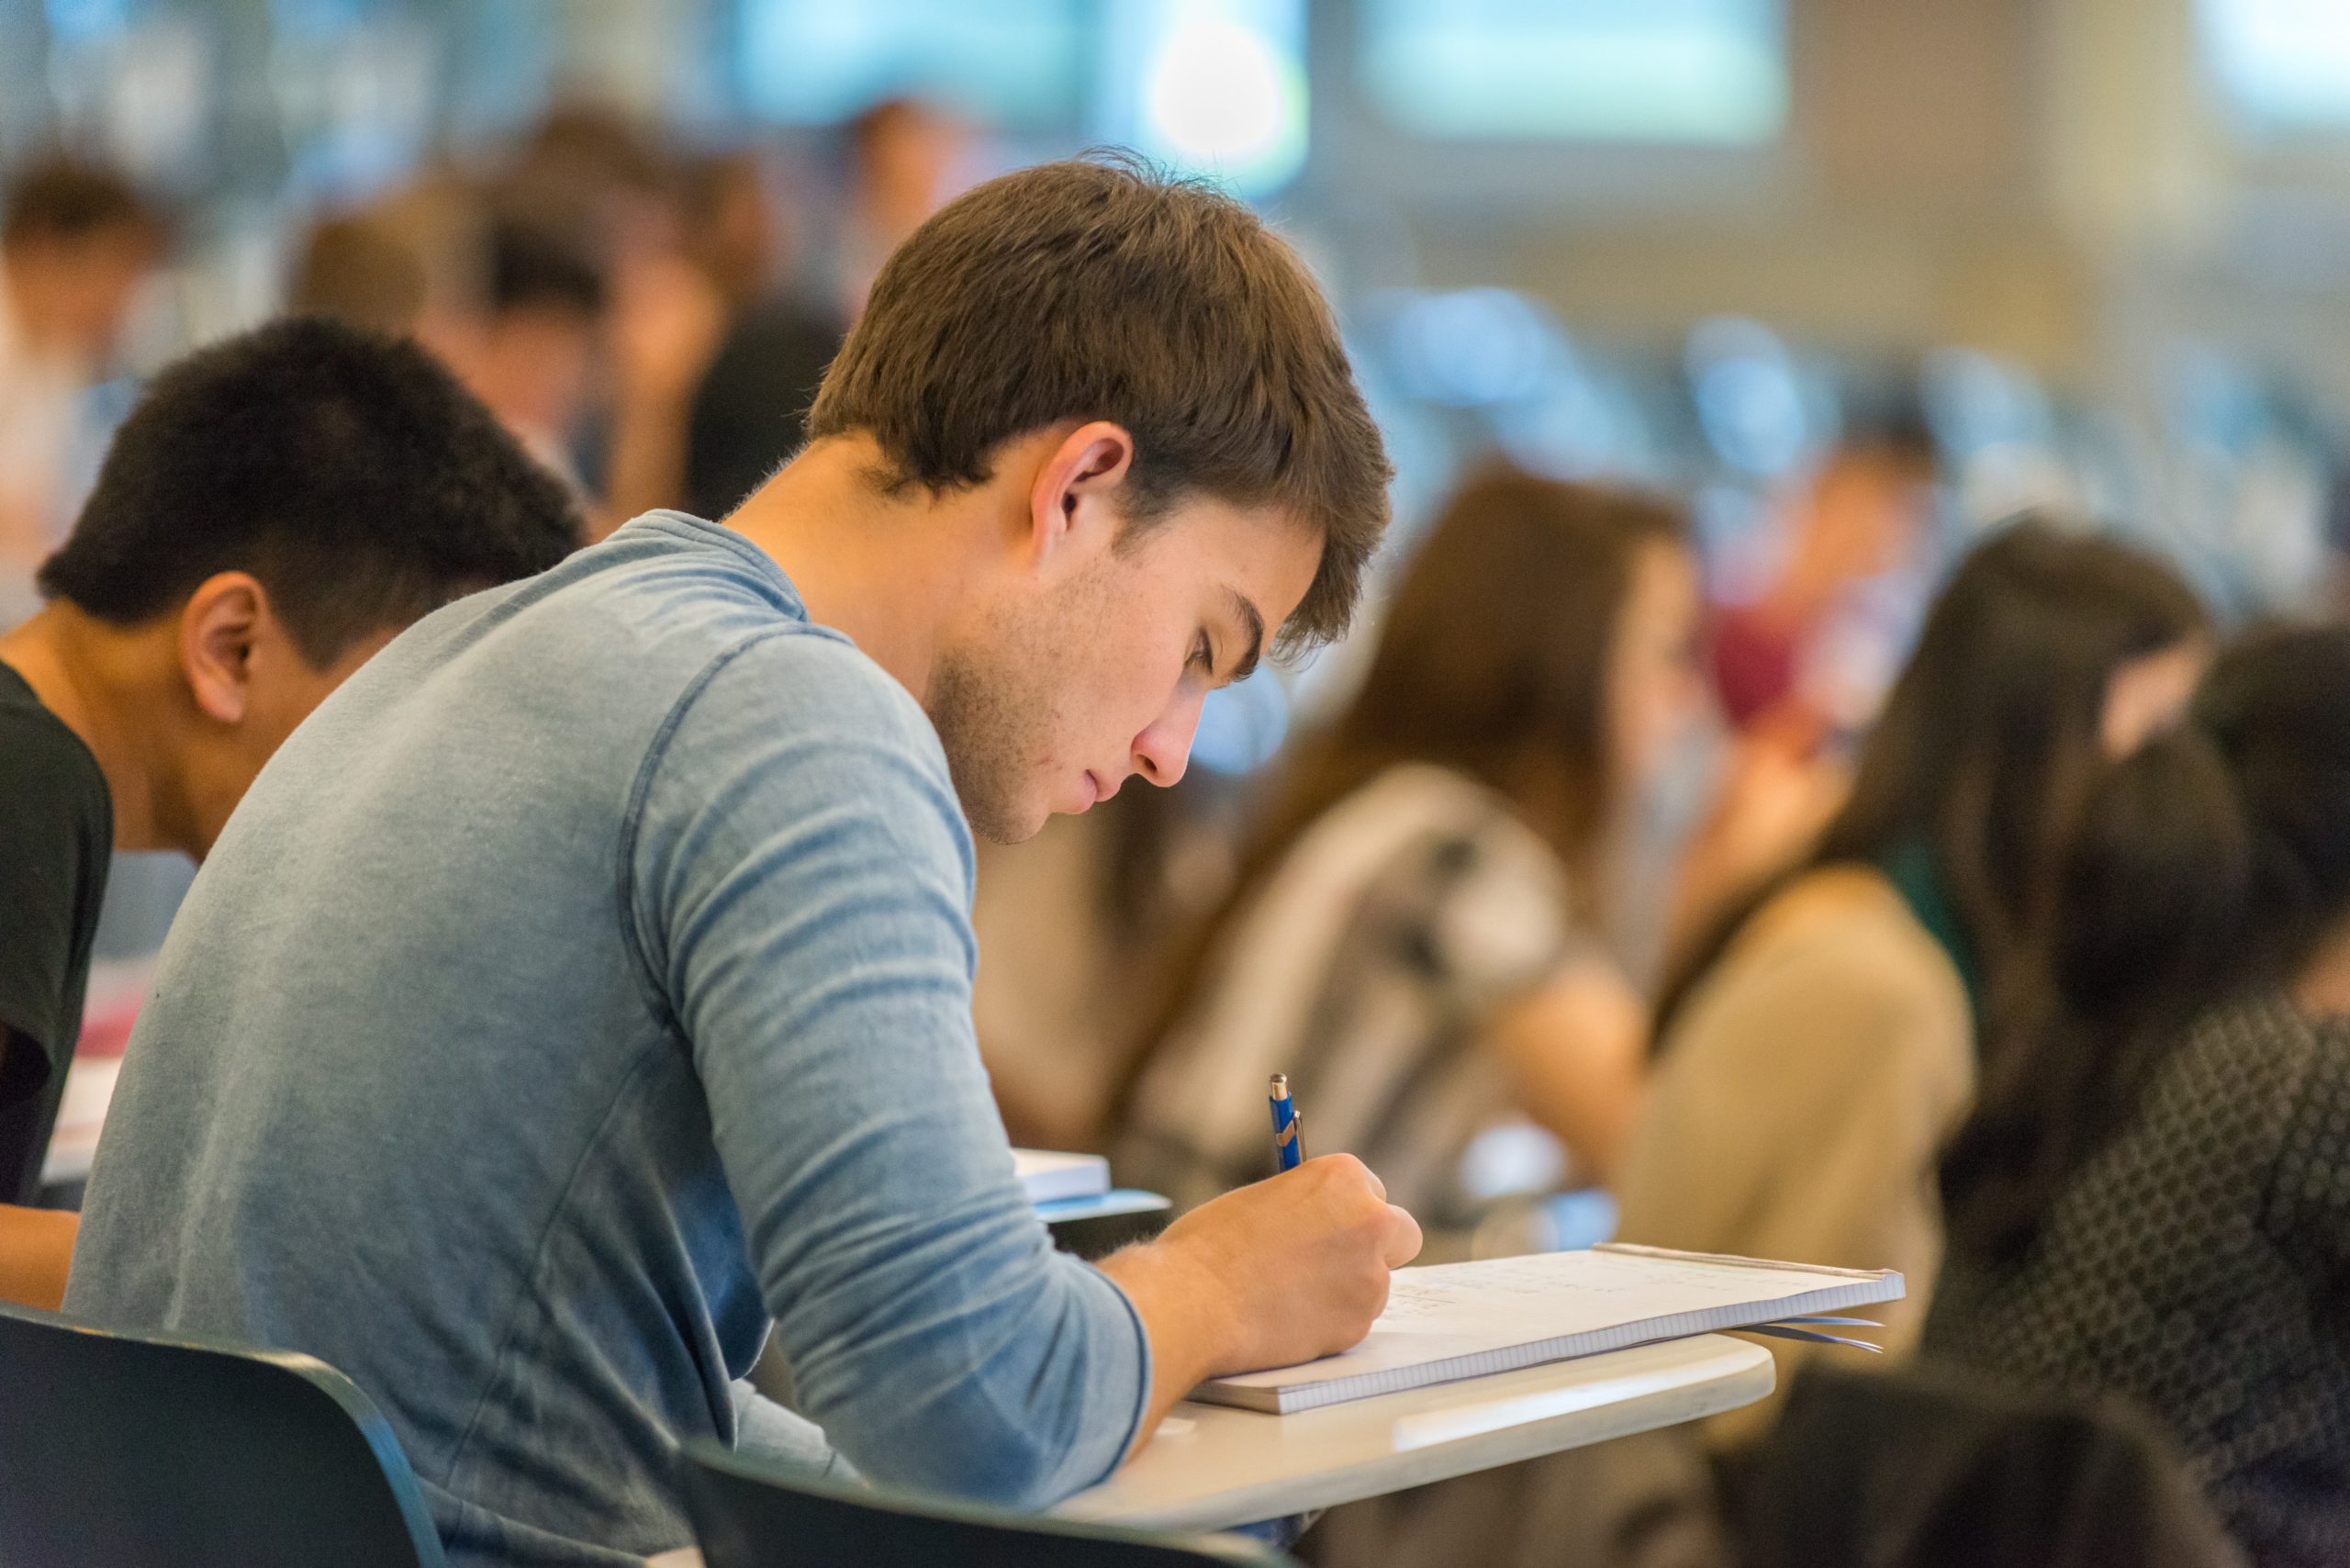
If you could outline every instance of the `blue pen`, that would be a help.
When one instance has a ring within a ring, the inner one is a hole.
[[[1270,1111],[1274,1134],[1275,1149],[1279,1169],[1284,1171],[1297,1167],[1304,1158],[1302,1140],[1302,1119],[1291,1096],[1286,1074],[1275,1073],[1270,1078]]]

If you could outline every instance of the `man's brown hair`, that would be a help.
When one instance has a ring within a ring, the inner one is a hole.
[[[1203,495],[1239,507],[1272,506],[1323,534],[1323,554],[1313,583],[1281,635],[1288,645],[1320,644],[1344,633],[1365,566],[1385,529],[1390,464],[1350,371],[1332,315],[1300,258],[1241,204],[1205,183],[1169,179],[1130,157],[1101,155],[1031,168],[983,184],[942,209],[890,257],[877,277],[867,308],[824,378],[808,420],[811,438],[866,431],[882,447],[892,487],[919,484],[936,491],[982,483],[1002,443],[1067,419],[1113,420],[1135,437],[1128,527],[1145,525],[1185,495]]]

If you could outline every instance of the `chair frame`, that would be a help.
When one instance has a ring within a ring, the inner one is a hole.
[[[40,1309],[0,1303],[0,1343],[4,1343],[12,1323],[43,1332],[76,1336],[88,1342],[134,1346],[141,1349],[226,1359],[269,1370],[302,1385],[309,1395],[324,1398],[360,1438],[376,1463],[420,1568],[445,1568],[445,1557],[440,1538],[412,1468],[394,1431],[379,1409],[350,1378],[322,1360],[306,1354],[260,1349],[219,1338],[185,1335],[163,1336],[110,1330]],[[0,1350],[0,1390],[9,1383],[4,1350]]]

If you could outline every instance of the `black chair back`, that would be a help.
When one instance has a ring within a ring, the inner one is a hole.
[[[1292,1559],[1225,1538],[1153,1534],[1048,1519],[996,1509],[792,1480],[707,1439],[688,1443],[682,1463],[686,1496],[707,1568],[930,1568],[947,1563],[962,1568],[1278,1568]]]
[[[2243,1568],[2243,1561],[2169,1443],[2139,1412],[2120,1403],[2008,1387],[1960,1370],[1923,1363],[1871,1372],[1813,1362],[1802,1368],[1773,1434],[1759,1447],[1739,1489],[1744,1568]]]
[[[0,1563],[11,1568],[443,1568],[443,1554],[412,1472],[384,1417],[348,1378],[314,1358],[100,1331],[50,1313],[0,1305]]]

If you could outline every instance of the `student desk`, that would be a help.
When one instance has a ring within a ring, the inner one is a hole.
[[[1774,1359],[1751,1340],[1701,1336],[1330,1406],[1284,1417],[1185,1402],[1178,1405],[1145,1450],[1110,1479],[1067,1500],[1053,1512],[1062,1517],[1154,1529],[1210,1530],[1326,1507],[1721,1413],[1762,1399],[1774,1386]],[[658,1568],[686,1568],[700,1560],[689,1551],[653,1559]]]

